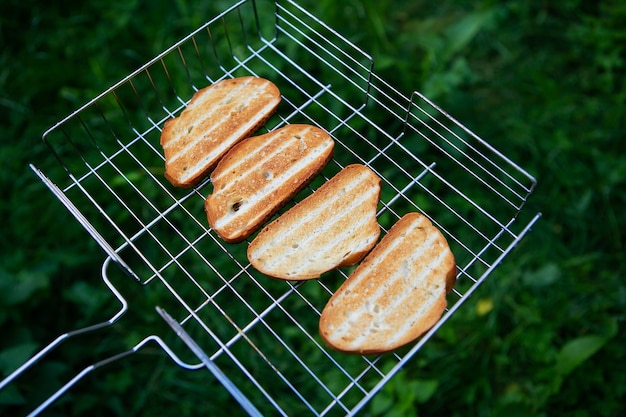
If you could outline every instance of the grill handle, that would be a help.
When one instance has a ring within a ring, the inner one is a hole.
[[[32,164],[29,165],[31,169],[66,208],[91,236],[101,247],[109,257],[113,259],[125,272],[139,282],[138,277],[106,240],[97,230],[68,197],[58,186],[39,169]],[[106,213],[101,213],[106,217]],[[79,184],[79,182],[74,183]]]
[[[156,310],[161,316],[172,328],[176,333],[192,351],[202,362],[202,363],[225,388],[250,416],[263,416],[258,410],[250,401],[220,369],[190,336],[179,323],[170,316],[164,309],[157,307]]]
[[[120,309],[110,319],[103,322],[65,333],[59,336],[29,359],[0,382],[0,392],[28,370],[67,340],[83,334],[96,331],[113,325],[128,311],[128,304],[121,294],[108,279],[106,271],[113,258],[109,257],[104,262],[102,268],[102,278],[109,290],[113,293],[120,303]],[[67,382],[53,394],[27,415],[36,416],[47,408],[79,381],[94,370],[126,357],[138,351],[149,343],[156,343],[180,367],[191,370],[203,368],[204,363],[190,364],[183,361],[174,353],[160,337],[152,335],[146,337],[132,348],[128,350],[94,363],[86,367]]]

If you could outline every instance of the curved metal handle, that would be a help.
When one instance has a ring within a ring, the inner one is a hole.
[[[106,276],[105,270],[111,259],[109,256],[103,264],[102,271],[102,277],[105,284],[118,300],[121,303],[120,310],[109,319],[103,322],[65,333],[59,336],[38,352],[27,361],[0,382],[0,391],[7,386],[23,373],[34,365],[62,343],[68,339],[78,335],[94,331],[111,325],[117,321],[128,309],[128,305],[126,301],[123,297],[111,283]]]
[[[116,289],[107,276],[107,269],[111,262],[117,262],[109,256],[102,264],[102,278],[105,284],[114,295],[120,303],[120,309],[109,319],[103,322],[65,333],[59,336],[38,352],[27,361],[0,382],[0,391],[7,387],[25,372],[32,367],[67,340],[76,336],[101,329],[112,325],[118,321],[128,309],[128,304],[120,292]],[[38,415],[47,408],[79,381],[91,372],[108,364],[128,356],[138,351],[149,343],[154,342],[180,367],[191,370],[199,369],[204,367],[204,363],[190,364],[180,359],[160,337],[153,335],[146,337],[130,349],[87,366],[68,381],[32,411],[27,416],[34,416]]]
[[[80,372],[49,397],[34,410],[28,414],[29,417],[38,415],[70,389],[74,385],[84,377],[93,371],[106,365],[126,357],[138,351],[150,342],[155,342],[167,353],[173,361],[180,366],[187,369],[193,370],[202,368],[204,365],[201,363],[193,365],[182,361],[167,345],[162,339],[157,336],[152,335],[145,338],[131,349],[97,362],[86,367]]]

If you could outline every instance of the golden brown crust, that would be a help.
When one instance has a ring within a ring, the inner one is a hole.
[[[251,243],[248,249],[248,259],[257,270],[271,277],[288,280],[303,280],[317,278],[323,273],[338,267],[352,265],[361,260],[375,244],[380,233],[380,229],[376,219],[376,211],[380,194],[380,178],[368,168],[362,165],[348,165],[313,193],[264,228]]]
[[[219,160],[234,144],[258,130],[276,110],[281,98],[279,89],[270,81],[256,77],[251,76],[223,80],[197,91],[183,112],[177,117],[166,121],[161,134],[160,142],[164,150],[165,162],[165,177],[175,186],[185,188],[193,187],[214,168]]]
[[[453,287],[456,275],[455,261],[444,236],[426,217],[418,213],[410,213],[401,218],[367,256],[329,300],[322,312],[319,324],[319,333],[326,344],[336,350],[349,353],[366,354],[377,354],[390,351],[413,341],[430,329],[440,318],[447,306],[446,295]]]
[[[211,176],[213,183],[213,193],[206,198],[205,207],[209,224],[221,238],[230,243],[240,242],[253,233],[317,175],[332,158],[335,143],[328,133],[314,126],[295,123],[269,133],[245,139],[233,147],[220,161]]]

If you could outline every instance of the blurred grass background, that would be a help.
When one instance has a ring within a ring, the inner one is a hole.
[[[539,184],[525,209],[544,216],[518,248],[464,306],[370,404],[363,415],[533,415],[616,416],[625,410],[626,382],[624,323],[626,303],[624,232],[626,193],[625,123],[626,117],[626,3],[619,1],[438,1],[301,1],[302,5],[375,57],[375,71],[407,94],[416,88],[534,175]],[[2,234],[0,241],[0,374],[6,375],[38,349],[63,332],[106,318],[107,306],[114,302],[99,278],[103,253],[27,167],[51,156],[39,139],[47,128],[177,40],[231,2],[143,1],[63,1],[5,0],[0,6],[0,171]],[[68,394],[61,414],[146,415],[204,415],[228,398],[217,388],[216,397],[206,398],[207,374],[183,371],[160,356],[147,354],[113,365]],[[68,366],[80,370],[85,350],[98,349],[100,341],[88,346],[73,344],[39,370],[39,385],[54,385]],[[6,393],[0,396],[0,408],[24,399]],[[108,343],[115,344],[116,334],[109,334]]]

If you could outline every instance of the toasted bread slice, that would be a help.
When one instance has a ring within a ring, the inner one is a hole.
[[[271,277],[288,280],[303,280],[317,278],[323,273],[338,267],[353,265],[362,259],[376,243],[381,232],[375,216],[380,194],[380,178],[366,166],[356,164],[347,166],[320,187],[313,193],[261,230],[248,247],[248,259],[256,269]]]
[[[327,345],[338,351],[362,354],[377,354],[393,350],[416,339],[428,330],[439,320],[447,305],[446,295],[454,285],[456,273],[455,259],[444,236],[424,215],[411,213],[402,217],[350,275],[330,299],[322,312],[319,324],[320,335]]]
[[[185,109],[178,117],[166,120],[161,135],[160,142],[164,150],[165,162],[165,176],[174,186],[186,188],[193,187],[213,169],[219,160],[234,144],[258,130],[275,111],[281,100],[279,89],[269,81],[258,77],[249,76],[222,80],[196,92]]]
[[[334,141],[328,133],[314,126],[301,124],[286,126],[269,133],[245,139],[234,146],[220,161],[211,175],[213,186],[213,193],[206,198],[205,207],[209,224],[225,241],[232,243],[241,241],[253,233],[316,176],[333,157]]]

